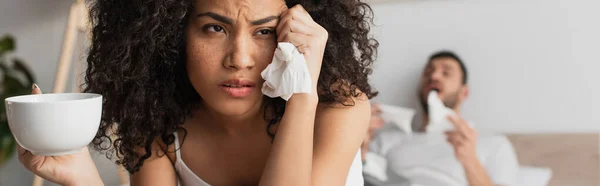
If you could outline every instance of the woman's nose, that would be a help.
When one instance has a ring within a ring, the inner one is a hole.
[[[235,36],[231,43],[231,49],[229,53],[229,57],[224,62],[223,66],[228,69],[237,70],[248,69],[252,69],[255,64],[252,58],[252,53],[255,48],[252,45],[252,38],[243,36]]]

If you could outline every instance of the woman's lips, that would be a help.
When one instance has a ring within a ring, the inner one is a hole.
[[[246,97],[250,95],[254,89],[254,87],[236,87],[220,86],[221,90],[222,90],[229,94],[230,96],[238,98]]]
[[[255,83],[251,81],[242,79],[229,79],[231,80],[224,81],[219,84],[220,88],[231,96],[237,98],[241,98],[249,96],[251,94],[255,87]]]

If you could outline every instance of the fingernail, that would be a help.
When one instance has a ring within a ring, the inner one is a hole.
[[[39,89],[38,85],[34,83],[32,85],[32,90]]]

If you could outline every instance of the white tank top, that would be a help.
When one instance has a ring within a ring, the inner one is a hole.
[[[175,132],[175,142],[176,156],[175,169],[177,173],[179,181],[179,186],[211,186],[199,177],[193,173],[191,169],[184,163],[181,157],[180,148],[177,132]],[[358,151],[353,161],[349,171],[345,186],[364,186],[364,182],[362,172],[362,168],[361,153],[359,148]]]

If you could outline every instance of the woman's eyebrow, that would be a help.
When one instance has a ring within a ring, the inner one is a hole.
[[[251,21],[252,26],[253,25],[260,25],[270,22],[274,20],[278,20],[280,18],[277,16],[270,16],[268,17],[257,20],[253,21]]]
[[[199,13],[197,16],[197,18],[206,16],[221,22],[228,24],[233,24],[233,19],[227,17],[213,12],[206,12],[204,13]],[[280,18],[277,16],[270,16],[268,17],[256,20],[249,22],[253,25],[261,25],[270,22],[274,20],[278,20]]]
[[[218,21],[228,24],[233,24],[233,20],[232,19],[212,12],[206,12],[204,13],[200,13],[197,15],[197,19],[198,18],[205,16],[210,17]]]

